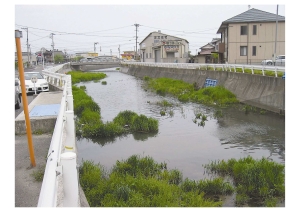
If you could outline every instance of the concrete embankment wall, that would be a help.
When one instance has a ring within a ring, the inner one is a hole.
[[[246,104],[277,113],[285,113],[285,80],[279,77],[271,77],[259,75],[221,71],[206,71],[194,69],[180,69],[174,68],[152,67],[129,65],[130,66],[122,65],[120,71],[124,73],[143,78],[143,77],[148,76],[152,78],[170,78],[184,81],[191,84],[196,83],[200,88],[204,87],[205,82],[207,78],[217,80],[217,85],[223,86],[227,89],[234,93],[239,101]]]
[[[116,63],[112,63],[114,64],[107,64],[91,65],[71,65],[71,70],[79,70],[84,72],[86,71],[90,71],[94,70],[103,69],[110,68],[119,67],[120,65]]]

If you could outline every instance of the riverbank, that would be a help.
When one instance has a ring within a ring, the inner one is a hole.
[[[285,82],[282,78],[248,74],[231,72],[217,71],[207,71],[192,69],[181,69],[157,67],[144,67],[132,65],[127,66],[122,64],[120,72],[141,78],[147,76],[153,78],[169,78],[181,80],[185,82],[193,84],[196,83],[200,88],[205,86],[206,79],[217,80],[217,85],[223,86],[236,95],[237,99],[242,103],[257,107],[269,111],[281,114],[285,114]]]

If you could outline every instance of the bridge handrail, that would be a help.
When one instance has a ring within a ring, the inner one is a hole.
[[[66,83],[68,79],[67,75],[58,73],[55,73],[59,70],[62,69],[65,64],[64,64],[57,66],[46,69],[45,68],[42,72],[44,76],[44,77],[48,82],[58,87],[63,88]]]
[[[49,150],[48,151],[47,160],[44,175],[41,189],[38,202],[38,207],[57,207],[57,206],[61,200],[61,196],[63,196],[63,207],[74,206],[78,206],[78,186],[75,141],[75,128],[74,121],[73,102],[71,76],[69,75],[54,73],[44,70],[43,73],[52,77],[57,75],[57,79],[62,78],[66,81],[63,86],[63,95],[61,101],[59,113],[56,122]],[[63,194],[60,191],[62,186]],[[59,69],[54,70],[58,71]]]
[[[273,71],[275,72],[275,76],[277,77],[277,73],[278,71],[283,72],[285,72],[285,67],[279,66],[275,66],[255,65],[233,64],[222,64],[192,63],[166,63],[146,62],[121,62],[121,64],[134,65],[142,66],[159,67],[176,68],[181,69],[185,68],[190,69],[201,69],[202,66],[206,69],[204,70],[209,70],[209,68],[213,68],[213,72],[217,70],[217,68],[221,68],[223,72],[224,71],[237,72],[237,68],[241,68],[243,73],[245,73],[245,69],[249,69],[252,70],[251,74],[254,74],[254,70],[261,70],[263,74],[264,75],[265,75],[265,71]]]

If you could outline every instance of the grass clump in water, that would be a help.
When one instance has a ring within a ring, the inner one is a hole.
[[[148,87],[154,90],[158,94],[163,95],[170,94],[177,97],[179,101],[185,102],[189,101],[199,103],[210,105],[228,105],[233,103],[237,103],[238,101],[233,93],[221,86],[211,87],[202,88],[202,89],[195,88],[194,84],[190,84],[180,80],[176,80],[167,78],[149,79],[147,77],[147,83]]]
[[[101,84],[103,85],[107,85],[107,82],[106,81],[102,81]]]
[[[72,84],[75,84],[81,82],[97,80],[100,80],[106,77],[107,75],[104,73],[95,73],[87,72],[75,71],[71,71],[67,73],[67,74],[71,75],[72,80]]]
[[[126,133],[131,132],[158,132],[158,121],[152,118],[148,118],[143,115],[139,115],[131,111],[120,112],[116,118],[111,122],[103,123],[101,119],[100,108],[98,104],[89,96],[85,92],[85,86],[80,86],[80,89],[76,86],[72,86],[72,89],[74,101],[74,114],[77,116],[75,124],[76,130],[76,135],[88,138],[111,137],[119,136]],[[106,75],[102,73],[84,73],[77,71],[75,72],[69,72],[72,77],[72,84],[79,82],[82,78],[84,82],[85,81],[98,79],[102,77],[104,78]],[[129,126],[129,132],[127,127],[127,125]]]
[[[232,189],[226,187],[227,183],[223,182],[221,178],[213,181],[203,181],[195,182],[187,180],[183,181],[181,172],[177,169],[167,170],[167,163],[159,163],[155,161],[150,157],[141,157],[137,155],[132,155],[127,160],[117,161],[109,173],[105,172],[104,168],[99,164],[95,164],[90,161],[84,161],[79,168],[80,182],[89,203],[91,207],[221,207],[222,201],[214,201],[207,197],[211,194],[223,194],[231,193]],[[220,185],[220,191],[216,190]]]
[[[224,161],[213,162],[205,167],[211,171],[223,175],[228,175],[232,177],[237,188],[237,196],[236,203],[239,204],[249,203],[249,202],[254,200],[264,205],[266,203],[270,205],[273,202],[275,197],[277,199],[284,198],[285,194],[285,188],[284,183],[285,179],[284,170],[284,165],[273,162],[263,158],[260,160],[255,160],[249,156],[247,158],[239,159],[240,160],[231,159],[226,162]]]

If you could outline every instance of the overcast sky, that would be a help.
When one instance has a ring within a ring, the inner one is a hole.
[[[193,55],[201,47],[220,35],[216,33],[222,22],[248,10],[248,4],[226,4],[202,5],[198,3],[183,5],[166,4],[164,5],[141,5],[137,4],[127,5],[116,4],[112,5],[101,5],[98,3],[82,5],[57,5],[57,1],[53,1],[53,5],[42,5],[38,2],[25,6],[23,2],[15,4],[15,29],[23,30],[23,37],[21,41],[22,47],[22,51],[27,51],[26,47],[27,31],[21,28],[28,28],[28,40],[32,52],[38,51],[43,47],[50,50],[52,41],[49,35],[53,33],[54,48],[62,51],[66,51],[69,54],[76,52],[93,52],[96,46],[96,52],[100,54],[110,55],[111,50],[113,55],[118,55],[118,47],[120,44],[120,51],[132,51],[136,44],[136,28],[134,24],[139,24],[137,35],[138,37],[137,42],[142,41],[150,32],[161,30],[162,33],[179,37],[185,39],[189,42],[189,49]],[[262,5],[250,4],[250,7],[276,14],[276,4]],[[285,5],[279,4],[279,15],[285,16]]]

